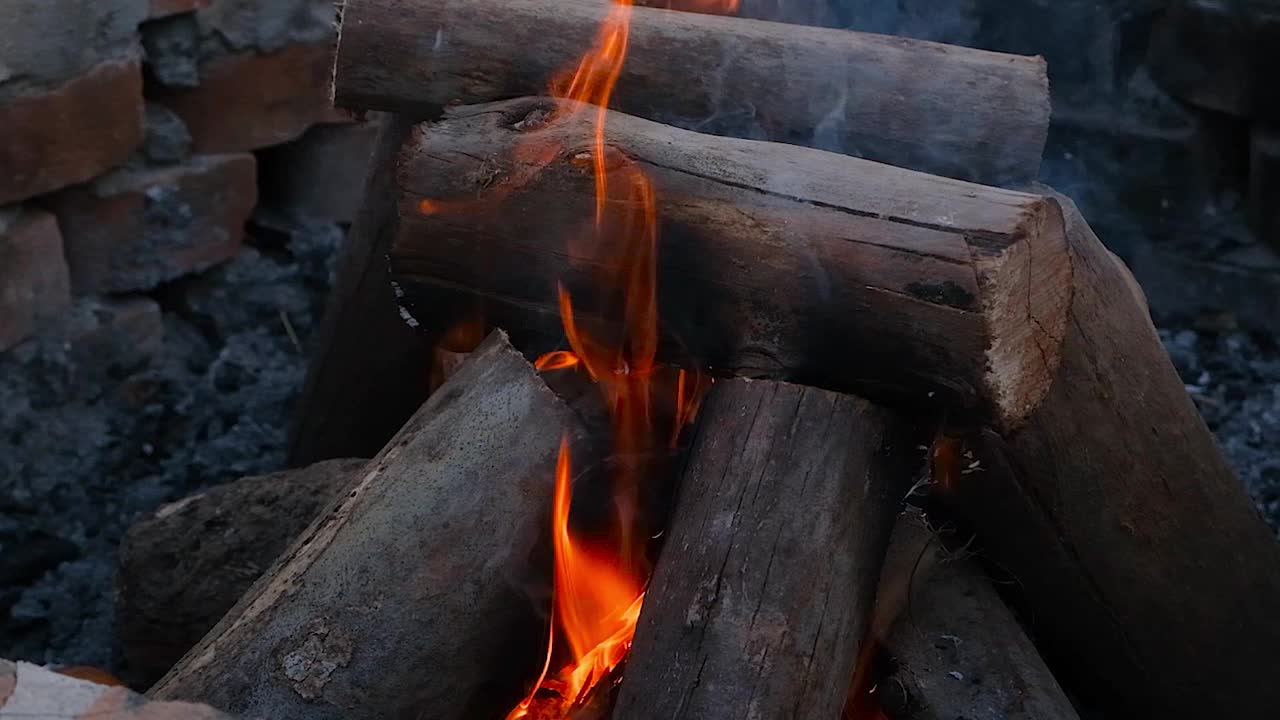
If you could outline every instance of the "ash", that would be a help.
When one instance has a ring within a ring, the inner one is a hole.
[[[145,297],[82,300],[64,324],[0,356],[0,656],[31,661],[114,667],[112,606],[116,546],[131,522],[149,510],[221,482],[283,468],[291,406],[300,391],[307,365],[304,345],[318,323],[342,229],[335,225],[295,223],[291,226],[254,226],[255,247],[246,247],[233,261],[203,274],[178,281]]]
[[[1280,339],[1233,331],[1185,329],[1161,330],[1161,337],[1178,371],[1206,421],[1264,517],[1280,538],[1280,454],[1276,450],[1280,433]]]

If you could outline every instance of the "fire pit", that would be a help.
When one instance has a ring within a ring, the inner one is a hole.
[[[957,560],[965,539],[935,535],[944,522],[975,529],[985,558],[1017,580],[1009,598],[1071,689],[1103,709],[1258,716],[1276,703],[1257,676],[1276,640],[1267,597],[1280,600],[1280,550],[1221,457],[1151,326],[1142,292],[1068,199],[1027,183],[1036,176],[1047,127],[1045,67],[1037,59],[717,16],[734,3],[670,9],[508,0],[496,14],[490,4],[351,0],[344,4],[334,88],[338,103],[398,114],[383,133],[321,365],[313,372],[295,452],[374,435],[423,387],[428,351],[471,354],[365,470],[347,494],[153,691],[155,697],[199,699],[239,713],[292,717],[824,717],[956,708],[994,702],[1036,706],[1033,717],[1074,717],[1074,709],[982,572]],[[979,637],[982,692],[957,668],[938,681],[940,650],[893,622],[921,591],[931,598],[914,628],[966,627]],[[723,99],[751,105],[767,141],[703,134],[656,122],[705,112]],[[894,102],[845,102],[817,117],[807,99],[889,83]],[[861,158],[798,147],[818,122],[834,123]],[[927,518],[897,515],[927,466]],[[850,88],[832,87],[803,67],[847,63]],[[709,44],[732,65],[683,78]],[[554,386],[591,384],[557,400],[534,370]],[[380,269],[389,256],[394,301]],[[769,90],[779,66],[791,82]]]
[[[738,0],[344,0],[332,82],[335,104],[353,113],[387,112],[300,403],[290,452],[295,465],[338,456],[374,458],[326,465],[315,483],[269,478],[161,507],[125,539],[121,590],[132,645],[174,651],[146,634],[166,631],[166,604],[145,599],[174,567],[158,549],[183,547],[187,571],[272,562],[251,572],[227,571],[210,592],[238,597],[219,622],[147,692],[156,709],[193,701],[239,717],[500,719],[797,718],[887,719],[1270,716],[1280,699],[1268,672],[1280,640],[1280,547],[1225,459],[1155,328],[1142,289],[1069,198],[1037,182],[1049,126],[1049,83],[1044,60],[915,40],[736,18]],[[19,665],[9,676],[60,684]],[[263,509],[298,517],[264,522]]]

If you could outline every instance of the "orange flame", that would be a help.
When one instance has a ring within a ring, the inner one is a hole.
[[[534,365],[543,371],[581,368],[599,387],[610,414],[615,457],[620,459],[613,483],[615,542],[604,547],[575,536],[568,522],[572,496],[569,447],[563,441],[557,463],[553,521],[555,563],[551,627],[543,669],[526,698],[507,714],[508,719],[567,720],[602,680],[610,676],[629,650],[643,600],[648,567],[645,552],[648,534],[639,515],[640,481],[651,472],[656,451],[676,446],[681,429],[693,419],[709,382],[701,373],[671,372],[657,364],[658,336],[657,274],[658,228],[655,191],[650,180],[636,164],[617,153],[608,153],[605,129],[607,110],[625,61],[629,41],[633,0],[616,0],[600,27],[595,43],[575,67],[553,78],[550,91],[560,102],[552,120],[593,107],[595,124],[589,156],[595,185],[594,239],[601,258],[597,280],[606,305],[620,313],[620,337],[596,337],[576,319],[572,295],[562,284],[559,290],[560,315],[571,350],[542,355]],[[497,192],[497,200],[529,180],[558,155],[562,148],[537,144],[515,150],[526,169]],[[739,0],[662,0],[665,7],[703,12],[733,12]],[[659,430],[653,405],[674,384],[674,405],[669,436]],[[437,200],[422,200],[419,209],[428,215],[462,207]],[[557,654],[566,662],[552,678],[547,676]]]
[[[641,583],[618,565],[609,553],[594,549],[574,537],[568,524],[572,501],[570,452],[567,438],[562,440],[557,463],[553,515],[553,541],[555,560],[553,602],[553,628],[542,673],[528,696],[507,715],[508,720],[530,717],[551,719],[571,717],[573,709],[587,693],[620,663],[630,648],[643,598]],[[550,681],[546,678],[552,657],[557,623],[567,646],[571,661]],[[538,696],[542,688],[555,690],[555,696]]]
[[[540,356],[534,363],[536,369],[540,371],[552,371],[573,368],[579,366],[580,361],[577,355],[568,351],[553,351]]]

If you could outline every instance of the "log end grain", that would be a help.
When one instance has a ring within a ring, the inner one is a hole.
[[[971,241],[989,335],[986,378],[994,407],[995,426],[1002,431],[1013,431],[1022,425],[1048,393],[1062,359],[1062,348],[1072,296],[1073,273],[1061,206],[1053,199],[1045,198],[1027,208],[1024,222],[1017,232],[1016,240],[995,252]]]

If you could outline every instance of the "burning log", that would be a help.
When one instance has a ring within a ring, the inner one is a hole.
[[[531,366],[497,333],[483,344],[368,467],[338,506],[318,519],[222,621],[150,692],[154,698],[198,700],[243,716],[290,719],[426,717],[436,719],[485,717],[518,698],[524,681],[537,671],[545,629],[527,595],[545,570],[555,464],[561,440],[579,433],[571,413],[540,380]]]
[[[955,718],[1014,720],[1078,720],[1078,715],[1020,625],[973,560],[948,557],[945,548],[917,511],[902,514],[895,525],[877,596],[873,636],[882,639],[890,670],[879,682],[873,697],[879,707],[896,720],[951,720]]]
[[[910,476],[909,438],[893,415],[856,397],[775,382],[735,380],[716,383],[703,408],[663,550],[648,591],[614,716],[619,720],[656,718],[835,717],[841,708],[866,627],[894,514]]]
[[[1271,675],[1280,641],[1280,549],[1220,452],[1163,349],[1144,306],[1134,298],[1125,268],[1105,249],[1071,201],[1059,195],[1066,214],[1075,281],[1063,359],[1050,393],[1022,429],[999,438],[987,433],[976,454],[985,470],[959,478],[955,498],[965,507],[985,541],[984,552],[1012,574],[1044,651],[1077,674],[1076,686],[1091,691],[1092,700],[1128,709],[1131,716],[1260,718],[1271,716],[1280,705],[1280,687]]]
[[[1069,239],[1055,198],[995,190],[798,147],[698,135],[613,112],[608,117],[606,168],[636,164],[654,181],[660,220],[660,312],[667,334],[659,354],[676,362],[686,353],[720,372],[794,381],[908,406],[930,396],[951,408],[952,417],[995,426],[1016,483],[965,475],[961,492],[993,554],[1016,573],[1044,636],[1102,702],[1130,707],[1153,702],[1177,717],[1193,707],[1203,716],[1229,709],[1246,718],[1280,704],[1280,686],[1260,676],[1280,638],[1270,607],[1280,607],[1280,550],[1229,469],[1168,360],[1129,275],[1073,212]],[[392,275],[432,333],[482,309],[528,350],[547,350],[562,338],[555,287],[603,265],[595,248],[572,242],[594,213],[592,126],[578,114],[551,114],[543,101],[527,99],[453,110],[408,138],[397,159],[398,218],[391,250]],[[608,326],[605,312],[580,322]]]
[[[626,112],[722,134],[763,136],[773,140],[842,149],[873,160],[947,176],[1003,185],[1034,181],[1038,173],[1049,121],[1048,83],[1044,60],[898,38],[753,20],[634,7],[626,42],[628,59],[619,78],[613,105]],[[377,109],[426,117],[451,104],[479,103],[543,92],[558,70],[574,67],[610,10],[610,3],[587,0],[345,0],[335,72],[335,103],[351,109]]]
[[[386,273],[386,225],[393,212],[389,164],[408,131],[409,123],[393,115],[382,122],[366,183],[363,202],[350,231],[340,268],[308,367],[307,381],[295,412],[291,436],[290,463],[296,467],[331,458],[372,456],[390,439],[426,398],[431,340],[415,333],[400,319]]]
[[[634,163],[651,179],[658,197],[660,312],[668,336],[660,353],[675,362],[691,355],[722,373],[786,380],[919,405],[932,400],[975,409],[1003,429],[1017,427],[1048,390],[1058,358],[1072,280],[1059,208],[1047,198],[942,179],[854,158],[799,147],[701,135],[618,113],[609,113],[606,166]],[[548,119],[550,101],[530,98],[448,111],[446,118],[412,132],[396,159],[399,220],[391,244],[392,273],[406,304],[430,337],[478,313],[510,331],[525,352],[552,350],[562,337],[556,280],[569,284],[607,263],[608,246],[568,242],[588,232],[595,205],[590,112]],[[601,315],[581,322],[610,325]]]

